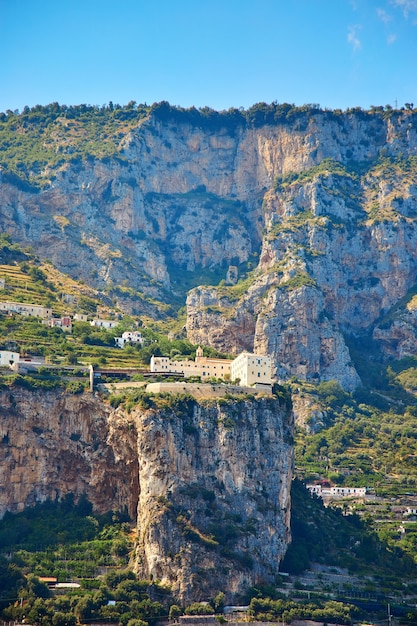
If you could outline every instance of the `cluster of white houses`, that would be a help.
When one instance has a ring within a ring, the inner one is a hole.
[[[256,355],[247,352],[243,352],[233,360],[207,357],[203,357],[203,351],[200,346],[196,352],[196,356],[195,360],[188,359],[182,360],[173,360],[165,356],[151,356],[150,368],[151,372],[164,374],[171,373],[176,373],[183,374],[185,378],[197,376],[204,380],[215,378],[232,381],[239,380],[239,385],[249,387],[257,384],[272,385],[272,378],[271,357]]]
[[[40,318],[46,324],[50,327],[58,327],[67,332],[72,332],[72,320],[77,321],[88,322],[88,317],[86,314],[76,313],[72,318],[68,315],[61,317],[53,317],[53,312],[51,308],[36,304],[6,301],[7,302],[0,302],[0,311],[11,314],[15,313],[21,315]],[[114,337],[116,346],[123,348],[125,345],[138,343],[143,346],[146,341],[139,331],[126,331],[119,337]],[[115,328],[120,322],[120,320],[114,320],[98,318],[89,321],[90,325],[96,328],[108,330]]]

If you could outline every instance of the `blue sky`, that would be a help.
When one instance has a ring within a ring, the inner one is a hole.
[[[232,107],[248,107],[257,102],[317,103],[326,108],[368,107],[374,105],[417,103],[417,0],[204,0],[34,0],[0,0],[0,111],[56,101],[67,104],[102,104],[110,102],[125,104],[131,100],[149,104],[163,100],[182,106],[208,106],[220,110]]]

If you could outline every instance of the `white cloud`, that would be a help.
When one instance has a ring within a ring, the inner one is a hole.
[[[395,34],[390,34],[387,38],[387,42],[389,45],[393,44],[396,40],[397,39],[397,35]]]
[[[390,0],[390,3],[394,6],[401,9],[406,19],[413,14],[417,14],[417,0]]]
[[[385,24],[387,24],[392,20],[392,16],[388,14],[385,10],[381,8],[377,8],[376,10],[378,18]]]
[[[348,29],[348,33],[347,37],[348,43],[352,45],[353,51],[355,52],[361,49],[361,42],[358,36],[358,32],[360,31],[361,27],[361,25],[353,25],[355,26],[350,26]]]

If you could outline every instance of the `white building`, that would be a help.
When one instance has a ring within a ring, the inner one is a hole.
[[[407,507],[404,513],[404,515],[409,516],[416,516],[417,514],[417,508],[415,507]]]
[[[232,381],[239,379],[242,386],[250,386],[261,383],[271,385],[272,383],[272,375],[271,358],[268,356],[263,356],[252,354],[247,352],[243,352],[232,362],[231,369],[231,377]]]
[[[19,353],[3,350],[5,351],[0,351],[0,366],[3,367],[11,367],[20,360],[20,355]]]
[[[306,486],[310,493],[315,494],[322,498],[328,498],[365,497],[367,492],[367,487],[325,487],[319,484],[307,484]]]
[[[135,344],[139,343],[142,347],[146,341],[142,335],[139,331],[124,331],[121,337],[115,337],[115,342],[118,347],[123,348],[127,344]]]
[[[118,324],[118,321],[114,320],[98,319],[93,319],[90,323],[91,326],[100,328],[109,329],[115,328]]]
[[[232,380],[240,379],[240,386],[250,387],[259,384],[272,385],[271,366],[271,358],[247,353],[243,353],[233,360],[204,357],[203,352],[200,346],[196,352],[196,356],[195,361],[186,359],[176,361],[164,356],[152,356],[150,366],[151,372],[158,373],[183,373],[185,378],[193,376],[200,376],[202,380],[212,378],[219,378],[225,380]]]
[[[172,360],[168,357],[151,356],[150,368],[151,372],[170,373],[183,373],[185,378],[193,376],[199,376],[203,379],[215,378],[230,379],[230,371],[232,360],[204,357],[202,348],[198,347],[196,352],[196,356],[195,360]]]
[[[86,314],[76,313],[74,316],[74,321],[88,322],[88,315]]]
[[[0,311],[2,311],[24,315],[29,316],[44,318],[46,319],[52,317],[52,309],[50,308],[39,305],[16,302],[0,302]]]

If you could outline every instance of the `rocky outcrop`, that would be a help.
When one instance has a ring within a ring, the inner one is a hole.
[[[184,402],[183,413],[162,411],[158,414],[148,413],[140,422],[138,442],[141,488],[139,506],[139,551],[138,569],[141,574],[162,578],[171,584],[184,600],[206,598],[223,584],[233,596],[259,580],[273,580],[289,539],[289,496],[292,468],[292,443],[291,428],[277,400],[253,400],[223,401],[202,403]]]
[[[384,353],[394,359],[399,359],[416,356],[417,350],[417,298],[411,294],[407,297],[403,298],[401,302],[394,306],[383,319],[378,322],[373,331],[373,338],[378,346],[382,346]]]
[[[246,397],[200,401],[173,395],[167,398],[151,397],[128,413],[121,407],[115,410],[91,394],[67,395],[56,392],[33,392],[17,389],[1,392],[0,463],[3,475],[0,490],[0,512],[21,510],[40,501],[61,498],[71,492],[77,497],[84,493],[98,511],[127,510],[137,525],[138,540],[132,565],[142,577],[158,579],[169,585],[181,603],[204,599],[224,590],[230,598],[259,582],[273,582],[289,541],[290,501],[293,455],[291,410],[285,400],[273,397]]]

